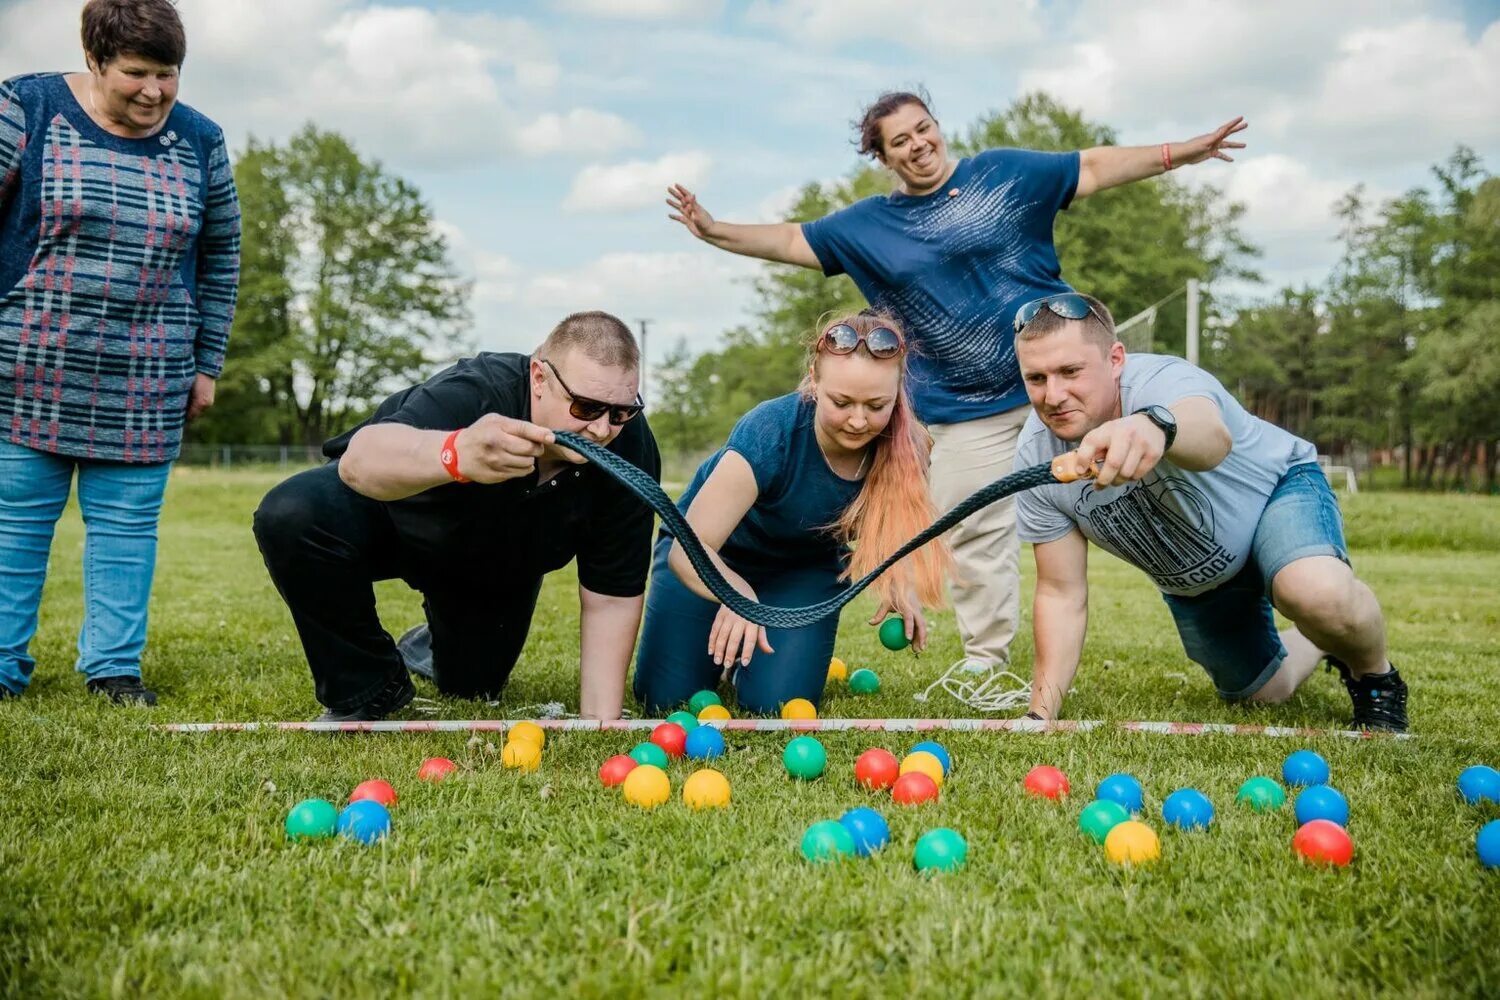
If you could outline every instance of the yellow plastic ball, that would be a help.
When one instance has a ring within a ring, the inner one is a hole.
[[[699,712],[697,717],[700,722],[706,722],[720,720],[727,720],[731,718],[729,710],[724,706],[720,704],[711,704],[706,706]]]
[[[833,657],[830,661],[827,678],[828,682],[839,681],[846,681],[848,676],[848,671],[847,666],[843,660],[837,657]]]
[[[638,766],[630,771],[623,782],[623,793],[626,800],[645,809],[651,809],[668,801],[671,791],[669,778],[663,770],[653,765],[646,764]]]
[[[1110,860],[1118,864],[1140,864],[1160,859],[1160,847],[1157,835],[1150,827],[1140,821],[1128,820],[1113,827],[1106,836],[1105,851]]]
[[[541,749],[535,744],[526,740],[513,740],[504,746],[501,757],[503,765],[507,768],[516,769],[526,772],[536,771],[539,767],[541,760]]]
[[[802,698],[795,698],[786,702],[781,709],[781,718],[787,720],[812,720],[818,717],[816,708],[810,700]]]
[[[899,767],[899,774],[903,775],[913,772],[918,772],[926,775],[932,779],[940,788],[943,783],[944,775],[941,761],[932,753],[925,751],[917,751],[905,756]]]
[[[682,795],[685,804],[695,810],[726,807],[730,803],[731,793],[730,785],[723,774],[713,769],[701,769],[689,776],[683,786]]]
[[[545,734],[543,729],[533,722],[521,721],[510,726],[507,731],[507,742],[514,742],[519,740],[534,743],[539,751],[543,749],[545,744]]]

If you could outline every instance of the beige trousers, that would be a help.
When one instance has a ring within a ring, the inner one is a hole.
[[[955,559],[954,577],[949,588],[966,657],[994,664],[1008,664],[1009,647],[1018,627],[1020,613],[1019,544],[1016,532],[1014,496],[976,512],[953,529],[947,537]],[[930,479],[935,505],[941,513],[951,509],[967,496],[1012,472],[1019,434],[1032,408],[1028,405],[988,417],[959,423],[928,426],[934,440]]]

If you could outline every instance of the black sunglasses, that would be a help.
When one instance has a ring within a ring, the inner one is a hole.
[[[867,334],[862,334],[848,324],[838,323],[824,331],[821,343],[831,354],[846,355],[855,351],[862,341],[871,356],[880,359],[887,359],[895,356],[903,350],[904,344],[899,334],[886,327],[876,327]]]
[[[1013,331],[1018,334],[1036,317],[1043,307],[1063,318],[1073,320],[1081,320],[1092,314],[1103,323],[1091,304],[1079,293],[1066,293],[1057,295],[1042,297],[1023,304],[1017,311],[1014,318]]]
[[[626,423],[642,412],[644,405],[638,394],[634,404],[623,405],[598,400],[576,394],[567,385],[553,363],[547,359],[540,359],[551,371],[558,383],[570,398],[569,412],[574,418],[587,422],[595,421],[607,412],[610,425],[620,426]]]

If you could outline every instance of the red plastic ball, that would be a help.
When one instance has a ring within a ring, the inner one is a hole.
[[[859,783],[872,790],[882,790],[890,787],[897,781],[899,774],[899,761],[891,752],[880,748],[873,748],[865,751],[857,759],[855,765],[855,777]]]
[[[349,803],[361,800],[373,800],[389,808],[396,804],[397,796],[393,786],[387,781],[380,779],[373,779],[361,783],[354,788],[349,797]]]
[[[1329,820],[1313,819],[1299,828],[1293,838],[1293,848],[1310,861],[1342,867],[1350,863],[1353,855],[1354,846],[1348,833],[1344,828]]]
[[[635,759],[627,755],[622,754],[611,757],[599,768],[599,778],[605,787],[614,787],[622,784],[628,775],[638,764]]]
[[[1030,795],[1052,799],[1056,799],[1069,795],[1070,787],[1067,777],[1058,768],[1047,765],[1039,765],[1031,770],[1026,776],[1023,783],[1025,789]]]
[[[420,780],[436,783],[442,781],[457,769],[456,763],[449,758],[441,757],[435,757],[424,760],[418,771],[418,776]]]
[[[685,729],[675,723],[663,723],[653,728],[650,740],[667,753],[669,757],[676,759],[684,755],[687,735]]]
[[[930,777],[922,772],[912,771],[899,777],[892,786],[892,797],[895,802],[902,805],[915,805],[936,800],[939,795],[938,784]]]

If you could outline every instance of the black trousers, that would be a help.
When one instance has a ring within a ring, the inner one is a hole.
[[[360,707],[406,669],[391,637],[378,618],[373,583],[399,577],[421,591],[432,642],[434,678],[441,693],[463,697],[496,696],[503,688],[524,646],[542,581],[541,574],[480,582],[446,573],[444,567],[413,567],[381,502],[357,494],[341,481],[335,462],[291,476],[267,493],[254,515],[254,533],[271,578],[290,610],[314,679],[318,702],[340,713]]]

